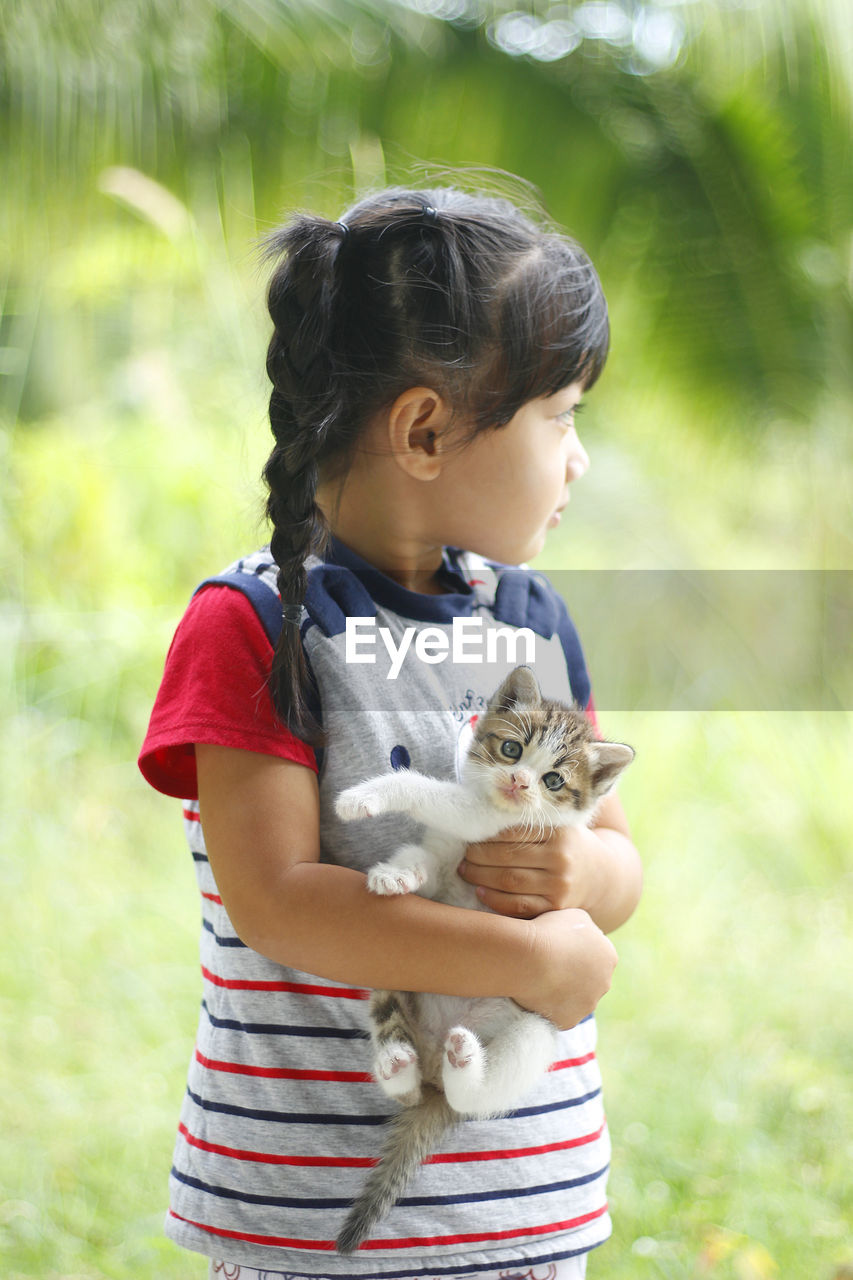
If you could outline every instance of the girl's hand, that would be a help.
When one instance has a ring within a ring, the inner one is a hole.
[[[531,840],[524,827],[516,826],[505,830],[491,840],[468,845],[465,858],[458,868],[459,876],[477,889],[478,897],[486,906],[500,914],[521,919],[532,919],[545,912],[576,907],[588,907],[595,896],[601,852],[599,838],[587,827],[555,829],[542,838]]]
[[[508,828],[492,840],[469,845],[458,874],[476,889],[483,904],[500,915],[530,920],[550,911],[581,908],[588,912],[597,926],[609,932],[623,924],[635,910],[642,890],[642,868],[639,855],[633,844],[624,811],[618,797],[612,791],[598,805],[593,827],[559,828],[540,840],[531,840],[522,827]]]
[[[530,925],[532,965],[525,966],[514,997],[520,1005],[547,1018],[559,1028],[568,1029],[593,1012],[599,1000],[610,989],[612,974],[618,959],[615,949],[606,936],[583,910],[571,909],[544,913]]]

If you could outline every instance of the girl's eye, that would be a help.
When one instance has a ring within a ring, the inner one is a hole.
[[[575,415],[583,410],[585,404],[579,403],[558,415],[557,420],[563,425],[569,427],[573,426]]]
[[[558,790],[564,786],[564,781],[560,774],[554,771],[543,774],[542,781],[547,788],[554,791]]]
[[[520,743],[514,740],[505,740],[501,746],[501,753],[505,756],[511,759],[520,759],[522,752],[522,747]]]

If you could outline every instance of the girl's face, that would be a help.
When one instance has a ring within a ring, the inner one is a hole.
[[[582,396],[583,386],[576,381],[548,397],[537,398],[523,405],[504,427],[479,433],[467,447],[448,453],[439,483],[441,515],[447,526],[440,539],[445,545],[455,545],[507,564],[516,564],[529,560],[542,550],[548,530],[556,527],[569,498],[569,486],[589,469],[589,458],[580,441],[574,425],[574,411]]]

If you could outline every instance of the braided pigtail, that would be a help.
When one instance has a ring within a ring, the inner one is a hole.
[[[502,428],[525,403],[577,381],[590,387],[603,367],[608,339],[606,304],[592,264],[578,245],[524,214],[507,200],[445,188],[417,192],[396,188],[365,197],[336,222],[300,214],[265,241],[266,256],[278,260],[268,288],[268,305],[274,328],[266,359],[271,382],[270,421],[275,444],[264,471],[269,491],[267,510],[272,526],[271,549],[278,568],[284,623],[274,657],[271,692],[280,717],[298,737],[318,747],[324,736],[310,709],[310,676],[298,626],[307,585],[306,557],[324,552],[331,531],[316,498],[318,482],[344,480],[357,441],[366,424],[412,386],[430,386],[448,401],[461,448],[477,432]]]
[[[310,552],[322,553],[328,541],[328,525],[315,500],[320,459],[327,450],[328,438],[337,418],[334,311],[336,298],[336,261],[345,232],[343,225],[303,216],[267,242],[268,255],[287,255],[272,276],[268,291],[268,307],[275,326],[267,354],[267,372],[273,384],[269,412],[275,445],[263,472],[269,491],[266,510],[272,526],[270,549],[278,567],[278,584],[283,606],[283,624],[274,655],[272,671],[272,694],[278,713],[296,735],[315,746],[323,745],[323,734],[305,699],[310,677],[301,643],[299,621],[307,584],[305,561]]]

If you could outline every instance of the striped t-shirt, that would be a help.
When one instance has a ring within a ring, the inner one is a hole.
[[[504,1119],[462,1121],[425,1162],[399,1202],[357,1253],[344,1259],[334,1252],[334,1239],[383,1142],[383,1125],[393,1105],[372,1079],[364,992],[277,965],[240,942],[223,906],[207,859],[198,801],[184,801],[184,822],[198,877],[202,905],[201,960],[204,994],[174,1155],[167,1234],[188,1249],[248,1266],[330,1277],[435,1277],[538,1264],[587,1252],[609,1236],[606,1184],[609,1154],[592,1017],[561,1036],[558,1057],[541,1083]],[[315,705],[328,739],[318,758],[322,859],[362,870],[417,835],[417,825],[395,814],[346,825],[334,815],[334,797],[348,785],[391,768],[410,767],[435,777],[455,778],[472,733],[472,725],[506,672],[523,661],[534,668],[544,695],[588,706],[590,689],[580,645],[564,604],[540,573],[501,566],[452,548],[445,551],[442,596],[409,592],[334,539],[324,559],[311,557],[301,637],[317,691]],[[248,598],[272,642],[281,620],[274,567],[267,548],[238,562],[213,581],[233,589],[243,608]]]

